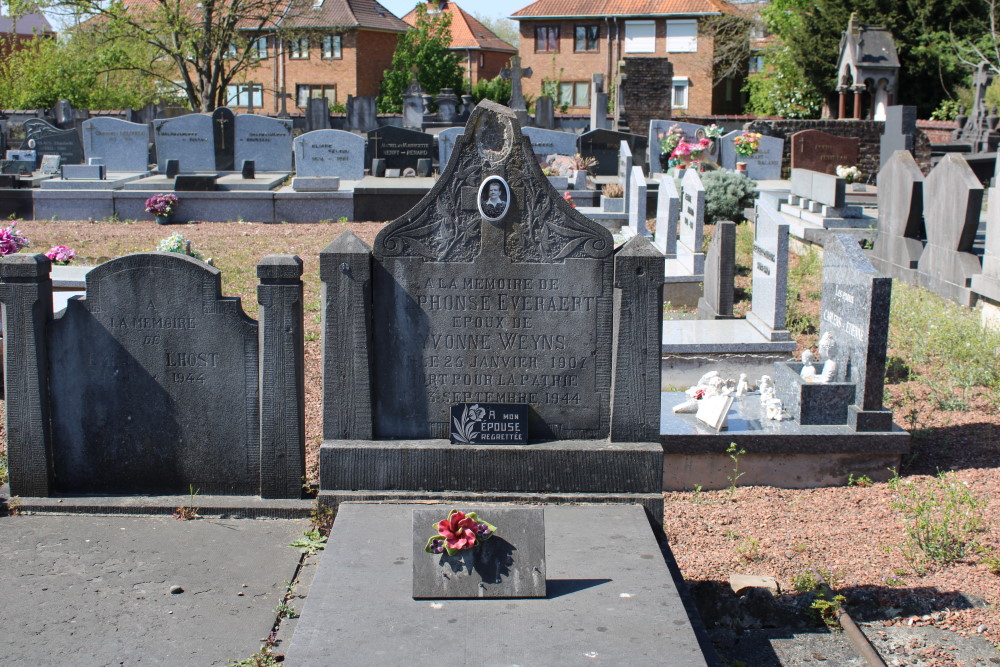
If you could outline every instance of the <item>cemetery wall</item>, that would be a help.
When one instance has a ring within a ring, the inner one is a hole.
[[[928,136],[931,143],[949,143],[952,139],[952,134],[956,128],[955,121],[918,120],[917,121],[917,128]]]

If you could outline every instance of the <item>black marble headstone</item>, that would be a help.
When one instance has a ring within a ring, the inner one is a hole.
[[[595,157],[598,162],[594,174],[604,176],[612,176],[618,173],[620,141],[627,141],[633,156],[633,164],[645,168],[645,161],[649,139],[645,136],[602,129],[598,129],[584,133],[577,138],[577,152],[584,157]]]
[[[170,159],[166,161],[166,165],[165,174],[167,178],[172,178],[176,176],[179,172],[180,165],[179,163],[179,159]]]
[[[174,182],[174,190],[178,192],[186,191],[190,192],[199,191],[214,191],[217,189],[216,184],[216,175],[211,175],[180,174],[175,177]]]
[[[40,162],[43,154],[59,154],[61,164],[84,164],[84,150],[80,136],[75,129],[62,130],[41,119],[33,118],[25,121],[23,125],[26,133],[25,139],[21,146],[22,149],[31,149],[36,151],[36,169]]]
[[[433,136],[427,133],[390,126],[384,126],[368,132],[368,141],[366,151],[366,164],[371,164],[371,160],[380,158],[385,160],[385,165],[387,169],[397,168],[402,170],[408,167],[417,168],[419,159],[432,159],[433,147]]]
[[[242,178],[250,180],[255,179],[255,160],[243,160],[241,167]]]
[[[235,116],[232,110],[226,107],[219,107],[212,113],[212,121],[215,151],[215,166],[218,171],[235,171]]]

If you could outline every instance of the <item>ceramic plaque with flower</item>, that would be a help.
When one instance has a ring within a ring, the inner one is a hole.
[[[497,530],[495,526],[479,519],[476,512],[465,513],[459,510],[451,510],[448,516],[434,525],[438,533],[428,539],[425,549],[427,553],[454,556],[460,552],[473,548],[488,540],[496,534]]]

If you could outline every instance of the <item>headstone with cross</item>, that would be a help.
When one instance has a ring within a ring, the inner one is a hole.
[[[527,122],[527,112],[526,103],[523,96],[521,84],[521,78],[531,78],[533,73],[531,68],[521,68],[520,60],[520,56],[513,56],[510,61],[510,67],[501,69],[500,75],[503,79],[511,81],[512,91],[509,106],[514,112],[520,123],[524,126]]]
[[[286,90],[283,86],[277,96],[280,101],[280,110],[278,116],[280,118],[289,118],[290,116],[287,110],[287,100],[293,96],[289,93]]]
[[[219,107],[212,114],[212,118],[215,152],[215,169],[222,171],[235,171],[235,116],[232,110],[226,107]]]

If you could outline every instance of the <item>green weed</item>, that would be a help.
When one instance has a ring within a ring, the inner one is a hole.
[[[954,474],[942,472],[937,476],[925,481],[905,481],[897,475],[890,480],[890,488],[896,492],[897,498],[892,503],[892,507],[902,513],[907,537],[903,552],[914,560],[925,560],[942,565],[954,562],[973,552],[976,547],[975,535],[982,529],[981,509],[985,506],[985,502],[977,498],[964,483],[955,478]]]
[[[300,552],[308,555],[312,555],[319,551],[324,549],[328,538],[320,533],[319,531],[314,529],[305,531],[302,537],[293,542],[288,546],[299,548]]]
[[[178,507],[173,514],[174,518],[181,520],[191,520],[201,518],[198,513],[198,509],[195,505],[196,498],[200,492],[200,489],[194,489],[193,485],[189,485],[189,503]]]
[[[733,462],[733,474],[727,477],[730,484],[728,491],[728,498],[732,499],[735,493],[737,482],[746,472],[739,472],[739,460],[741,456],[746,454],[746,449],[737,446],[736,442],[731,442],[726,451],[729,457]]]
[[[848,478],[848,486],[850,487],[854,486],[861,487],[870,487],[873,485],[873,481],[868,475],[862,475],[855,477],[852,472]]]
[[[758,539],[750,538],[744,538],[736,547],[737,554],[743,558],[748,563],[756,560],[760,555],[760,542]]]
[[[798,261],[790,265],[788,275],[788,288],[786,298],[786,328],[797,335],[802,335],[815,332],[818,328],[818,322],[815,316],[806,312],[803,306],[803,300],[813,300],[821,298],[822,259],[815,249],[810,247],[807,253],[798,257]]]
[[[236,661],[228,660],[227,664],[237,667],[279,667],[281,664],[277,659],[270,646],[264,644],[258,652],[241,661]]]
[[[9,480],[8,458],[5,452],[1,452],[0,455],[0,484],[6,484]]]

